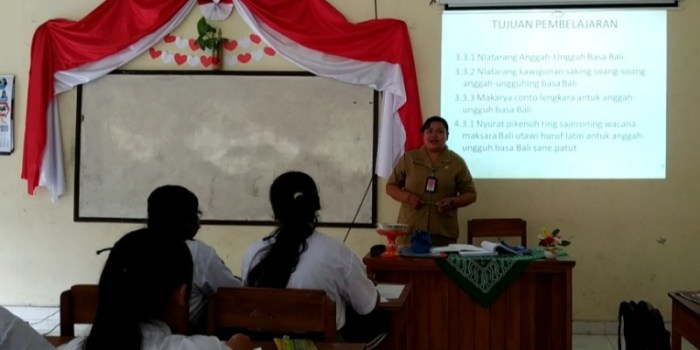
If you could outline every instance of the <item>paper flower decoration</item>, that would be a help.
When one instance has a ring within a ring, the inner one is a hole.
[[[542,228],[541,233],[538,237],[539,241],[538,245],[544,247],[548,247],[567,246],[571,244],[571,242],[567,240],[563,240],[559,235],[560,231],[558,228],[553,230],[551,234],[549,232],[547,228]]]

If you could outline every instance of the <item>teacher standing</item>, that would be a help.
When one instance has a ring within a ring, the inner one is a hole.
[[[401,203],[398,222],[408,224],[410,233],[417,229],[429,231],[434,247],[455,243],[459,235],[459,229],[457,209],[474,203],[477,197],[474,182],[465,161],[457,154],[446,147],[446,143],[449,133],[447,121],[438,116],[432,116],[426,120],[421,128],[424,143],[422,147],[405,153],[396,165],[386,185],[386,193]]]

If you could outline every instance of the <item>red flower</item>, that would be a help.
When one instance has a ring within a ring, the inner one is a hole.
[[[555,244],[555,238],[552,236],[547,236],[539,242],[540,247],[541,246],[546,246],[544,247],[556,245]]]

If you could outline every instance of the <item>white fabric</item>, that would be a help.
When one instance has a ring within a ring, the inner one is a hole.
[[[46,186],[50,193],[52,202],[58,199],[58,197],[64,193],[65,189],[65,182],[62,149],[62,143],[61,130],[59,120],[59,111],[57,99],[53,98],[49,104],[47,114],[47,130],[45,151],[42,160],[39,182],[39,186]]]
[[[154,321],[154,322],[142,325],[143,342],[140,350],[229,350],[231,349],[217,338],[213,336],[193,335],[195,336],[173,335],[166,324],[160,321]],[[60,350],[81,350],[85,337],[78,337],[59,347]]]
[[[229,268],[224,264],[223,260],[219,257],[214,248],[198,240],[187,240],[187,244],[193,259],[194,267],[192,289],[190,299],[190,322],[194,325],[201,325],[207,320],[203,319],[206,299],[212,295],[220,287],[238,287],[242,286],[241,280],[235,277]]]
[[[29,324],[13,314],[8,310],[0,306],[0,350],[48,350],[54,348],[44,337],[31,327]]]
[[[60,122],[59,124],[58,105],[56,95],[69,90],[78,85],[90,82],[99,78],[127,63],[149,49],[169,33],[176,29],[187,16],[195,4],[197,0],[188,0],[176,15],[162,27],[121,51],[98,61],[88,63],[70,70],[58,71],[54,74],[54,95],[47,108],[47,141],[41,167],[39,185],[47,187],[54,202],[65,192],[65,183],[62,152]]]
[[[224,20],[228,18],[232,12],[234,6],[231,1],[223,2],[219,0],[213,0],[208,3],[204,4],[199,4],[200,9],[202,13],[207,20],[218,21]]]
[[[284,57],[303,68],[321,76],[329,77],[353,84],[366,85],[384,93],[381,107],[376,166],[376,174],[387,179],[393,170],[393,166],[404,152],[406,134],[397,110],[406,102],[405,86],[400,66],[386,62],[364,62],[327,54],[304,47],[290,40],[256,19],[239,0],[233,3],[244,20],[257,34]],[[154,45],[166,35],[174,30],[185,19],[197,0],[188,0],[179,12],[165,26],[118,53],[67,71],[59,71],[54,74],[55,84],[55,96],[78,85],[92,81],[127,63]],[[65,183],[57,100],[54,95],[47,108],[47,140],[41,167],[39,185],[47,187],[54,201],[65,192]]]
[[[357,313],[363,315],[370,313],[374,309],[377,299],[378,291],[366,275],[365,268],[361,261],[342,243],[316,230],[307,240],[308,248],[300,257],[296,270],[291,275],[287,288],[296,289],[323,289],[336,304],[336,328],[341,329],[345,323],[345,311],[346,303],[350,304]],[[263,248],[269,245],[270,241],[259,240],[248,248],[242,260],[242,276],[245,284],[248,273],[260,260],[264,254]]]
[[[404,152],[404,146],[406,139],[406,133],[398,113],[399,108],[407,101],[403,76],[400,65],[387,62],[364,62],[328,54],[307,48],[291,40],[260,21],[249,11],[242,2],[236,0],[235,5],[237,10],[243,19],[252,29],[258,35],[281,55],[297,65],[317,75],[336,79],[348,83],[368,86],[383,92],[382,104],[380,114],[380,119],[376,168],[377,175],[386,178],[390,176],[393,170],[393,166]]]

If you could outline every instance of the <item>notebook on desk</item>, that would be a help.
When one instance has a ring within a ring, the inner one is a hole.
[[[393,299],[398,299],[403,291],[405,285],[401,284],[395,284],[377,283],[376,287],[383,301]]]
[[[498,255],[495,251],[469,244],[463,244],[453,243],[446,246],[435,247],[431,248],[431,253],[457,253],[464,256],[487,256]]]
[[[531,250],[519,246],[515,247],[509,245],[504,242],[499,243],[487,241],[482,241],[479,247],[477,246],[469,244],[461,244],[455,243],[444,246],[431,248],[431,253],[457,253],[463,256],[494,256],[499,254],[516,255],[530,254]]]

